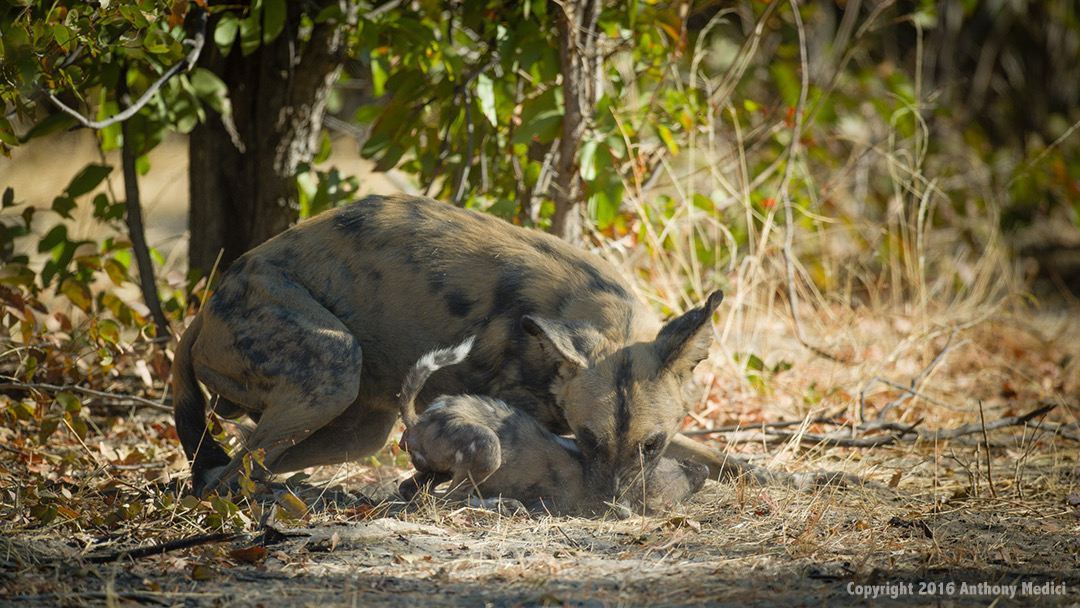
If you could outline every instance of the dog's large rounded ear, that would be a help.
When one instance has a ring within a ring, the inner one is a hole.
[[[522,318],[521,327],[528,334],[537,338],[545,350],[554,354],[564,363],[574,367],[586,367],[588,363],[588,340],[583,329],[577,326],[554,320],[529,315]]]
[[[724,297],[723,292],[718,290],[712,293],[704,304],[668,322],[660,331],[654,343],[663,370],[692,368],[708,355],[708,348],[712,341],[710,329],[712,316]]]

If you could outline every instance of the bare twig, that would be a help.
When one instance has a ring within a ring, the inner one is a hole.
[[[230,533],[212,533],[197,535],[165,542],[158,544],[140,547],[132,549],[114,551],[100,554],[81,556],[82,560],[88,563],[105,563],[127,559],[136,559],[163,554],[167,552],[215,542],[222,542],[230,540],[237,535]]]
[[[681,434],[688,436],[700,436],[758,429],[771,429],[782,428],[801,425],[806,423],[810,424],[827,423],[834,423],[837,416],[844,411],[843,409],[835,413],[822,415],[808,421],[804,419],[774,422],[751,425],[731,425],[709,429],[696,429],[680,431]]]
[[[950,430],[922,430],[917,428],[922,422],[922,418],[910,425],[879,419],[872,420],[854,427],[842,423],[838,430],[827,434],[785,431],[779,428],[809,423],[806,421],[788,421],[752,427],[728,427],[724,429],[711,429],[706,432],[687,431],[681,434],[719,434],[724,441],[730,444],[759,443],[767,446],[796,439],[803,447],[827,447],[876,448],[904,441],[930,441],[953,440],[969,435],[983,432],[983,444],[990,445],[985,431],[1020,425],[1030,426],[1071,439],[1080,440],[1080,436],[1066,431],[1074,425],[1054,425],[1031,420],[1053,409],[1054,404],[1045,404],[1029,414],[1004,418],[988,423],[983,419],[979,424],[969,424]],[[816,419],[810,423],[837,424],[831,417]],[[888,434],[868,436],[874,431],[888,431]]]
[[[788,439],[798,436],[800,443],[805,446],[869,448],[880,447],[894,443],[898,441],[908,434],[916,434],[916,427],[922,422],[921,418],[912,425],[903,425],[891,434],[865,437],[851,437],[849,432],[843,430],[838,433],[826,436],[808,433],[797,434],[785,431],[773,431],[772,434],[783,439]],[[855,429],[857,433],[860,429]]]
[[[920,440],[935,441],[954,439],[963,436],[980,432],[986,430],[994,430],[1011,426],[1024,425],[1034,418],[1044,415],[1056,407],[1056,404],[1047,404],[1027,414],[1003,418],[986,424],[967,424],[951,430],[927,432],[923,431],[919,433]]]
[[[926,377],[937,365],[948,352],[969,343],[971,340],[963,340],[955,344],[951,343],[957,332],[954,331],[948,338],[944,347],[920,373],[914,377],[910,384],[910,390],[905,389],[905,391],[899,398],[885,405],[876,417],[883,418],[885,413],[890,409],[900,405],[912,397],[919,396],[935,404],[951,409],[957,409],[950,405],[935,401],[914,392]],[[861,409],[859,417],[863,418],[863,412]]]
[[[172,412],[173,408],[144,398],[128,395],[117,395],[76,385],[64,386],[42,383],[25,383],[13,382],[0,384],[0,391],[7,390],[36,390],[60,392],[65,391],[71,391],[119,402],[131,402],[165,412]]]
[[[166,82],[179,73],[189,71],[195,64],[205,45],[206,37],[208,8],[197,6],[195,10],[196,24],[196,31],[194,38],[190,40],[191,48],[186,56],[179,62],[175,64],[153,83],[136,102],[124,110],[110,117],[100,121],[91,121],[76,110],[63,103],[52,91],[39,86],[39,91],[54,105],[60,110],[75,119],[77,123],[85,127],[97,130],[103,129],[114,124],[128,120],[144,107],[157,93]]]
[[[946,403],[929,396],[906,385],[878,376],[874,376],[869,382],[866,389],[860,392],[860,414],[862,414],[862,409],[864,402],[863,397],[865,393],[873,383],[878,382],[903,391],[907,394],[918,397],[930,403],[956,411],[976,411],[977,408],[963,408]]]
[[[957,407],[932,398],[918,391],[918,386],[943,358],[947,353],[970,342],[968,339],[953,345],[952,341],[957,332],[954,331],[948,338],[944,347],[920,373],[914,377],[908,387],[879,376],[873,376],[859,395],[859,421],[865,421],[865,395],[876,381],[904,391],[898,398],[885,405],[877,415],[877,419],[882,419],[887,411],[892,408],[900,405],[912,397],[918,397],[930,403],[956,411],[974,411],[974,409]]]
[[[129,600],[146,604],[153,604],[165,606],[175,605],[175,598],[184,596],[182,594],[170,593],[166,595],[159,593],[117,591],[107,592],[52,593],[32,595],[23,595],[7,596],[9,600],[17,604],[24,602],[40,602],[50,600],[54,601],[58,604],[66,604],[71,601],[84,599],[91,600],[103,600],[108,606],[117,599]],[[81,601],[74,605],[84,605]]]
[[[981,399],[978,401],[979,405],[980,422],[986,457],[987,481],[992,496],[997,499],[997,493],[993,483],[991,463],[992,458],[990,451],[990,444],[986,428],[985,418]]]

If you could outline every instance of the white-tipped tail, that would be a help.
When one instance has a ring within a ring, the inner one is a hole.
[[[471,336],[456,346],[432,350],[421,357],[405,378],[400,395],[399,406],[402,419],[409,429],[416,424],[417,418],[415,411],[415,399],[430,375],[441,368],[459,363],[467,357],[474,343],[475,336]]]
[[[465,359],[470,352],[476,336],[471,336],[455,347],[435,349],[422,356],[418,361],[415,367],[416,372],[428,375],[443,367],[459,363]]]

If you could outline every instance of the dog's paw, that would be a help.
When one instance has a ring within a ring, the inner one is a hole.
[[[432,494],[439,485],[451,479],[450,475],[442,472],[422,471],[418,471],[410,478],[402,481],[398,487],[398,494],[406,501],[410,501],[418,494],[422,492]]]
[[[473,496],[469,496],[467,500],[467,504],[472,507],[498,512],[504,514],[521,514],[528,513],[528,509],[519,501],[513,498],[495,497],[486,499]]]
[[[421,488],[415,476],[404,480],[398,485],[398,493],[400,497],[406,501],[411,501],[420,490]]]

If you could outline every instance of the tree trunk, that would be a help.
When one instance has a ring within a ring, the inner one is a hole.
[[[552,190],[554,209],[552,220],[552,232],[565,240],[578,245],[582,244],[584,212],[584,193],[582,189],[577,156],[582,136],[591,118],[595,85],[595,49],[596,28],[601,6],[600,0],[565,0],[556,21],[561,75],[565,109],[559,146],[559,153]]]
[[[222,270],[243,253],[285,229],[298,219],[298,196],[294,176],[298,165],[311,161],[318,150],[326,100],[342,68],[347,48],[347,26],[356,22],[357,4],[347,0],[322,0],[312,13],[336,2],[346,17],[317,24],[308,32],[300,32],[300,18],[306,3],[290,2],[285,30],[274,40],[244,57],[238,39],[226,58],[215,44],[208,44],[198,64],[214,72],[228,87],[231,112],[224,116],[214,113],[192,131],[190,138],[190,267],[209,274],[216,261]],[[211,33],[220,18],[220,13],[211,19]]]

